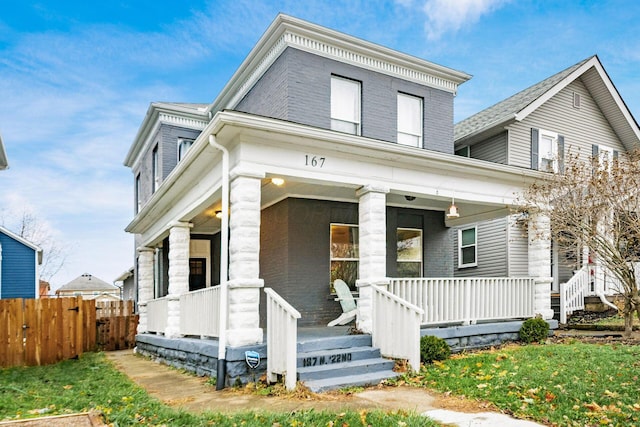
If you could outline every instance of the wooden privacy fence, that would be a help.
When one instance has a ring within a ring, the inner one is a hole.
[[[95,332],[96,316],[94,301],[85,301],[80,297],[75,298],[43,299],[18,299],[0,300],[0,366],[44,365],[76,357],[84,352],[93,350],[96,345],[96,336]]]
[[[133,301],[129,300],[125,301],[117,300],[119,301],[96,301],[95,307],[97,322],[97,345],[100,350],[107,351],[111,351],[132,348],[135,346],[135,338],[138,321],[138,315],[134,315],[134,306]]]

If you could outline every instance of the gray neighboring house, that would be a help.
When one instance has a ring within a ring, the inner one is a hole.
[[[593,156],[613,158],[640,147],[640,128],[596,55],[592,56],[460,122],[455,125],[455,154],[480,160],[550,173],[562,173],[564,157],[570,152],[586,159]],[[472,227],[477,233],[477,264],[469,266],[462,264],[455,253],[455,275],[459,277],[476,276],[492,277],[501,276],[524,276],[528,274],[526,224],[520,216],[510,216],[470,224],[458,229],[454,235],[456,248],[459,234]],[[552,291],[558,293],[560,284],[571,280],[575,274],[583,274],[588,260],[586,253],[566,254],[554,249],[550,274],[553,278]],[[589,293],[608,293],[605,276],[590,274],[597,278]],[[576,269],[576,258],[579,264]]]
[[[0,136],[0,170],[3,170],[8,168],[8,161],[5,149],[2,138],[1,134]]]
[[[120,288],[112,284],[106,282],[90,274],[85,273],[69,282],[55,291],[57,297],[70,297],[81,296],[85,299],[92,299],[98,301],[115,301],[121,299]]]
[[[122,300],[132,300],[137,303],[137,295],[134,278],[134,267],[131,267],[115,279],[113,283],[119,282],[121,283],[120,287],[122,291]]]

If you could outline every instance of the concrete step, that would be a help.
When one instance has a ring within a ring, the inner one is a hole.
[[[378,358],[380,357],[380,353],[379,349],[368,346],[362,346],[364,347],[341,348],[322,350],[300,353],[297,354],[297,368],[328,365],[345,362],[365,359]]]
[[[386,379],[392,378],[398,376],[399,374],[390,370],[371,373],[352,375],[315,380],[305,381],[304,385],[314,392],[322,392],[341,388],[371,385],[375,385]]]
[[[332,337],[319,338],[300,341],[297,344],[297,349],[298,353],[317,351],[332,349],[357,347],[368,346],[372,346],[372,340],[371,335],[365,334],[358,335],[348,335]]]
[[[392,371],[395,361],[379,357],[338,363],[298,368],[298,379],[301,381],[306,381],[333,378],[341,378],[348,376],[377,373],[377,372]]]

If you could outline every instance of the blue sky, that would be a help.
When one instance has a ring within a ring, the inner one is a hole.
[[[23,210],[33,213],[56,240],[69,249],[65,267],[51,280],[54,289],[86,271],[110,282],[133,264],[133,238],[122,231],[133,217],[133,176],[122,162],[151,101],[211,102],[279,11],[474,75],[472,79],[460,87],[455,103],[456,122],[596,53],[634,116],[640,114],[640,41],[637,28],[640,21],[640,1],[429,0],[363,1],[268,1],[234,0],[206,1],[116,0],[103,2],[26,0],[0,3],[0,127],[11,169],[0,172],[0,212],[7,227]]]

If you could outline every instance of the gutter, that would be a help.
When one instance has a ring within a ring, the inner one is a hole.
[[[225,387],[226,369],[226,337],[227,321],[228,299],[228,253],[229,231],[229,154],[228,150],[217,142],[215,136],[211,134],[209,137],[209,144],[222,152],[222,198],[221,239],[220,280],[219,333],[219,341],[216,390],[221,390]]]

